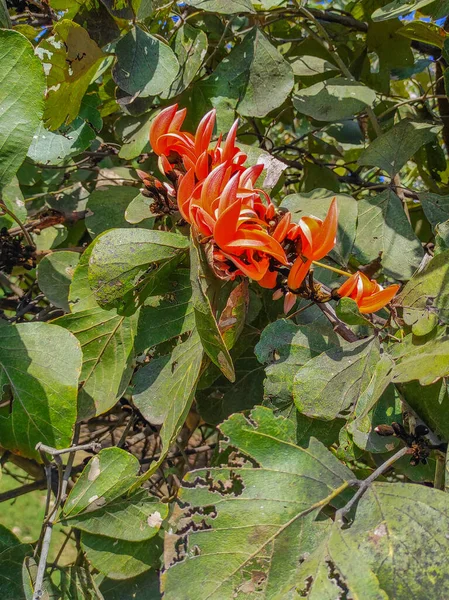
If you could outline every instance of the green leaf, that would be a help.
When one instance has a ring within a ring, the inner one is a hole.
[[[89,282],[92,287],[97,301],[103,307],[113,307],[114,302],[124,297],[127,293],[132,291],[151,264],[157,266],[174,259],[184,250],[188,248],[189,242],[187,238],[174,233],[141,229],[112,229],[98,237],[92,251],[89,262]]]
[[[379,425],[388,425],[394,422],[402,423],[402,410],[401,401],[398,393],[394,386],[390,385],[386,389],[379,397],[374,396],[370,403],[373,407],[366,415],[358,417],[348,425],[347,429],[355,445],[359,448],[367,452],[376,453],[385,453],[390,452],[396,448],[399,442],[398,438],[392,437],[384,437],[380,436],[375,432],[375,428]],[[370,395],[365,393],[366,396]]]
[[[90,572],[86,569],[79,566],[71,566],[59,570],[61,577],[61,590],[63,600],[103,600],[102,596]]]
[[[373,21],[383,21],[407,15],[413,11],[418,10],[432,3],[435,0],[393,0],[393,1],[378,9],[373,12],[372,17]]]
[[[40,43],[37,52],[48,71],[47,78],[47,86],[48,90],[44,112],[44,124],[48,129],[55,130],[63,124],[69,124],[78,116],[83,98],[104,56],[97,44],[92,40],[86,30],[75,22],[64,19],[57,22],[53,29],[54,36],[45,39]]]
[[[214,71],[212,75],[195,86],[196,92],[201,94],[207,100],[207,104],[216,108],[219,112],[225,112],[228,118],[230,108],[238,110],[239,114],[247,116],[262,117],[281,105],[287,98],[294,84],[294,76],[290,66],[274,46],[269,42],[260,29],[254,28],[245,37],[218,66]],[[221,129],[220,114],[218,114],[218,125]]]
[[[134,578],[121,581],[113,580],[105,578],[101,583],[100,588],[104,600],[161,600],[162,597],[159,588],[159,574],[152,570]]]
[[[298,370],[312,358],[332,348],[338,347],[340,343],[338,336],[334,332],[331,325],[327,323],[323,325],[316,323],[304,326],[299,326],[287,319],[279,319],[265,328],[258,343],[255,348],[255,354],[261,363],[266,364],[265,398],[274,399],[285,404],[293,404],[293,381]]]
[[[126,220],[124,216],[125,211],[131,202],[139,193],[135,187],[115,185],[96,190],[90,194],[87,203],[87,208],[90,212],[86,217],[85,221],[88,232],[94,238],[106,231],[113,228],[124,228],[132,226]]]
[[[93,567],[111,579],[126,580],[137,576],[152,568],[158,568],[162,551],[162,541],[157,537],[141,542],[132,542],[121,540],[117,540],[99,535],[95,535],[84,532],[81,537],[81,544],[88,560]]]
[[[445,556],[449,548],[449,541],[446,535],[446,528],[449,523],[449,507],[446,493],[424,486],[397,483],[393,484],[375,482],[359,501],[354,521],[351,527],[343,532],[347,541],[356,550],[354,555],[355,561],[365,560],[377,574],[381,588],[385,591],[386,597],[398,600],[410,600],[410,598],[431,598],[435,600],[449,596],[449,586]],[[429,590],[429,576],[435,587]]]
[[[419,200],[424,211],[425,216],[434,228],[440,223],[447,221],[449,218],[449,196],[441,196],[441,195],[429,192],[425,192],[420,194],[419,195]]]
[[[80,117],[76,117],[72,123],[68,126],[64,127],[62,132],[52,132],[45,128],[42,122],[39,125],[27,154],[28,158],[38,163],[48,165],[58,165],[85,150],[95,138],[96,134],[90,125]]]
[[[308,361],[297,373],[294,380],[293,391],[295,403],[299,411],[308,416],[325,420],[331,420],[351,408],[369,384],[371,377],[380,358],[379,345],[373,338],[363,340],[350,344],[346,343],[340,348],[331,349]]]
[[[446,381],[440,380],[433,384],[423,387],[416,380],[398,386],[406,401],[436,435],[444,441],[449,441],[449,396]]]
[[[136,342],[136,352],[142,352],[153,346],[160,344],[192,330],[195,325],[195,320],[192,303],[192,288],[190,282],[190,272],[186,269],[180,269],[171,273],[169,281],[164,280],[154,289],[152,295],[145,302],[141,309],[139,317]]]
[[[6,0],[0,0],[0,27],[6,29],[11,28],[11,22],[9,14],[7,5],[6,4]]]
[[[340,70],[337,67],[326,59],[318,56],[309,55],[293,56],[293,61],[290,63],[295,75],[302,78],[305,77],[314,77],[325,74],[329,76],[334,75]]]
[[[373,105],[376,99],[376,95],[374,91],[363,85],[355,81],[343,78],[332,78],[325,81],[317,83],[300,91],[300,93],[294,96],[293,103],[296,109],[301,113],[320,121],[340,121],[349,118]]]
[[[185,476],[185,486],[180,491],[180,500],[186,504],[184,526],[191,526],[187,531],[187,546],[183,561],[174,563],[164,576],[165,600],[217,600],[258,591],[259,597],[274,598],[283,586],[294,583],[303,552],[310,552],[327,523],[313,523],[313,519],[306,516],[315,503],[322,501],[340,488],[353,476],[321,443],[312,438],[307,451],[295,445],[293,423],[283,418],[275,418],[270,410],[258,406],[251,412],[249,421],[241,414],[234,415],[219,428],[229,440],[227,444],[253,459],[242,467],[219,467],[193,471]],[[338,506],[340,500],[337,495],[334,501]]]
[[[393,381],[398,383],[411,381],[417,379],[424,386],[431,384],[435,382],[442,377],[449,375],[449,337],[436,337],[423,343],[420,338],[416,338],[411,334],[404,338],[400,344],[392,346],[391,351],[391,355],[395,362],[393,377]]]
[[[367,264],[379,257],[380,252],[384,272],[388,275],[400,280],[409,280],[420,263],[423,253],[421,243],[413,231],[406,217],[400,200],[392,190],[387,190],[375,196],[362,198],[358,203],[358,222],[353,254],[362,264]]]
[[[1,558],[0,569],[0,587],[4,600],[14,600],[19,598],[23,598],[22,575],[22,565],[26,556],[32,554],[32,547],[28,544],[22,544],[15,535],[0,523],[0,554]]]
[[[107,505],[126,493],[136,480],[136,477],[140,467],[139,462],[135,456],[119,448],[111,447],[102,450],[90,460],[82,472],[71,491],[64,506],[64,518],[75,517],[85,512],[91,512]]]
[[[416,21],[414,22],[408,23],[398,31],[399,34],[410,39],[420,41],[441,48],[443,47],[444,42],[446,35],[445,30],[433,23],[427,23],[420,21]]]
[[[308,193],[294,194],[288,195],[281,201],[281,206],[289,210],[292,214],[292,221],[297,223],[301,217],[312,214],[320,218],[324,219],[329,209],[330,203],[336,197],[339,217],[338,222],[337,241],[331,255],[335,257],[340,264],[346,266],[353,251],[353,247],[356,234],[358,203],[350,196],[343,194],[335,194],[323,188],[318,188]]]
[[[116,49],[117,61],[113,68],[112,73],[114,80],[121,89],[133,96],[145,97],[158,95],[168,90],[178,73],[179,65],[175,55],[169,46],[162,42],[157,38],[143,31],[140,27],[136,26],[117,42]]]
[[[379,167],[385,171],[392,177],[400,171],[401,169],[423,145],[433,141],[442,127],[430,123],[422,122],[416,122],[406,119],[404,119],[381,136],[375,139],[361,155],[358,161],[359,165],[375,166]]]
[[[38,442],[57,448],[63,448],[70,445],[76,417],[76,402],[78,381],[81,369],[82,355],[79,343],[71,333],[56,325],[40,322],[9,325],[0,320],[0,370],[11,387],[13,395],[12,414],[7,406],[0,409],[0,437],[2,446],[26,457],[38,457],[35,447]]]
[[[239,412],[253,408],[256,404],[261,404],[263,399],[263,367],[257,360],[254,354],[254,341],[257,336],[253,330],[249,328],[243,332],[236,345],[231,353],[235,364],[236,382],[231,384],[223,375],[219,377],[210,385],[206,382],[207,388],[198,391],[196,397],[197,409],[201,416],[207,423],[216,425],[229,417],[232,413]],[[216,366],[211,365],[216,372]],[[200,383],[204,382],[202,377]]]
[[[449,250],[446,250],[434,257],[428,264],[426,268],[415,275],[407,284],[393,302],[394,306],[402,307],[404,320],[407,324],[412,326],[426,316],[428,312],[437,312],[439,318],[444,322],[449,322],[449,303],[448,305],[449,293],[448,279],[449,271]]]
[[[144,489],[138,492],[125,498],[117,498],[103,507],[93,510],[86,511],[65,521],[67,525],[89,533],[132,542],[140,542],[151,538],[158,533],[163,521],[168,515],[168,504],[157,502]]]
[[[162,94],[162,97],[170,98],[176,96],[185,90],[190,84],[199,70],[203,62],[207,52],[208,42],[206,34],[202,31],[193,27],[186,22],[177,32],[172,46],[179,63],[179,71],[175,79],[168,90]]]
[[[77,252],[65,251],[60,252],[54,252],[47,255],[40,261],[37,271],[38,283],[40,289],[46,296],[49,301],[56,306],[63,309],[67,312],[70,311],[68,299],[70,286],[74,272],[79,260],[79,255]]]
[[[39,60],[34,54],[32,44],[21,34],[11,30],[1,29],[0,35],[0,189],[11,181],[24,160],[43,113],[45,85],[45,76]]]
[[[146,114],[137,117],[133,117],[125,115],[117,120],[114,126],[117,135],[123,142],[118,155],[125,160],[130,160],[138,156],[145,151],[150,152],[149,137],[149,130],[151,122],[155,113]]]
[[[81,256],[73,274],[72,280],[70,284],[68,300],[69,302],[70,312],[75,313],[98,307],[94,294],[90,287],[88,280],[88,268],[90,256],[94,245],[90,244]]]
[[[19,183],[16,177],[14,177],[9,184],[2,188],[1,193],[2,201],[9,210],[22,221],[25,221],[27,217],[27,211]],[[9,228],[16,226],[18,224],[7,214],[0,216],[0,228],[4,227]]]
[[[154,473],[163,461],[172,443],[184,423],[191,406],[200,372],[203,355],[203,350],[197,333],[194,329],[188,340],[178,345],[174,350],[171,355],[153,359],[138,371],[134,379],[133,402],[138,409],[147,420],[153,423],[163,424],[160,433],[162,450],[158,459],[153,462],[138,483],[145,481]]]
[[[173,350],[172,354],[155,358],[138,370],[133,380],[133,402],[146,420],[156,425],[164,425],[161,435],[164,439],[164,453],[168,452],[168,444],[180,424],[181,416],[186,414],[192,402],[196,384],[200,371],[201,362],[203,355],[198,336],[194,331],[187,341],[180,344]]]
[[[299,568],[298,577],[299,585],[295,587],[301,595],[310,599],[337,598],[343,593],[347,593],[348,597],[359,598],[366,600],[388,600],[387,594],[380,588],[378,577],[365,558],[358,551],[356,544],[347,539],[344,532],[335,523],[329,526],[327,533],[313,553],[307,556]]]
[[[129,204],[125,211],[125,220],[132,225],[140,223],[148,219],[152,221],[147,221],[149,229],[154,227],[149,225],[154,223],[154,217],[151,211],[151,206],[154,202],[153,199],[145,196],[140,192]]]
[[[235,381],[235,373],[232,360],[213,312],[210,300],[208,296],[210,292],[208,278],[211,277],[202,246],[201,246],[192,235],[191,252],[190,251],[191,264],[192,299],[196,326],[204,350],[212,361],[232,383]]]
[[[196,8],[207,11],[225,14],[248,13],[255,13],[250,0],[189,0],[187,4]]]
[[[373,327],[373,324],[365,317],[360,313],[357,303],[351,298],[347,297],[343,297],[337,304],[336,309],[336,313],[339,319],[346,323],[350,325],[362,325],[366,326]]]
[[[117,314],[116,310],[106,311],[100,308],[96,307],[58,318],[54,322],[74,334],[79,341],[83,352],[83,366],[80,378],[81,385],[78,398],[78,407],[79,419],[84,419],[101,414],[112,408],[124,392],[130,380],[133,371],[134,349],[134,341],[136,333],[137,321],[136,316],[128,317]]]

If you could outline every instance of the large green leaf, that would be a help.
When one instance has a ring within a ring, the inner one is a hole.
[[[136,457],[121,449],[113,447],[104,449],[91,459],[82,472],[71,491],[64,506],[64,517],[68,518],[78,516],[85,511],[89,513],[111,503],[128,491],[135,481],[140,466]]]
[[[81,106],[82,99],[104,56],[97,44],[92,40],[86,30],[74,22],[64,18],[55,24],[52,37],[44,39],[39,45],[38,54],[48,70],[47,81],[48,90],[44,112],[44,123],[49,129],[54,130],[64,124],[70,123],[78,116]]]
[[[38,126],[43,113],[45,85],[45,79],[44,72],[39,60],[34,54],[32,44],[21,34],[11,30],[1,29],[0,34],[0,188],[9,183],[16,173],[25,158]]]
[[[220,64],[210,77],[195,86],[198,93],[207,99],[207,104],[216,107],[219,111],[227,111],[229,117],[229,108],[236,108],[240,114],[247,116],[262,117],[282,104],[288,96],[293,86],[294,80],[292,69],[275,47],[270,43],[260,29],[254,28],[245,37]]]
[[[145,489],[130,496],[116,499],[95,510],[88,510],[71,518],[66,519],[66,524],[89,533],[132,542],[139,542],[149,539],[157,534],[163,521],[167,516],[169,507],[167,503],[156,502],[154,498],[150,497]]]
[[[188,269],[180,269],[173,272],[168,280],[161,281],[159,285],[154,289],[151,295],[145,302],[140,311],[136,341],[136,350],[140,352],[194,329],[195,321],[192,302],[192,288],[190,282],[190,275]]]
[[[78,400],[78,418],[83,419],[104,413],[112,407],[124,392],[129,382],[133,371],[134,349],[134,342],[137,324],[137,316],[128,317],[117,314],[116,310],[107,311],[97,307],[61,317],[54,322],[73,333],[79,341],[83,352],[83,366],[80,378],[81,385]]]
[[[112,307],[115,301],[121,299],[127,293],[133,290],[141,277],[146,272],[150,265],[156,265],[173,260],[179,255],[180,251],[187,249],[189,244],[188,239],[180,235],[162,231],[156,231],[141,229],[114,229],[104,233],[98,237],[92,251],[89,262],[89,281],[94,291],[96,299],[102,307]]]
[[[316,548],[310,555],[306,556],[304,561],[298,569],[298,580],[294,588],[290,585],[284,587],[285,592],[297,590],[301,597],[306,597],[310,600],[332,599],[342,597],[341,593],[348,593],[348,597],[359,598],[365,600],[389,600],[380,586],[378,578],[366,559],[356,552],[356,546],[350,542],[336,523],[328,526],[325,537],[324,534]]]
[[[201,30],[193,27],[186,22],[177,32],[172,46],[179,63],[179,72],[167,91],[162,94],[163,97],[173,97],[179,94],[188,87],[200,68],[204,60],[207,50],[208,42],[206,34]]]
[[[423,319],[429,313],[433,313],[437,312],[439,318],[447,323],[449,320],[449,306],[448,302],[449,294],[449,250],[446,250],[434,257],[428,264],[425,270],[419,272],[410,280],[401,292],[394,300],[394,305],[398,307],[402,307],[404,320],[409,325],[413,325]]]
[[[207,11],[216,12],[225,14],[246,13],[250,13],[255,12],[251,3],[251,0],[190,0],[186,3],[192,6]]]
[[[101,583],[100,588],[104,600],[161,600],[161,595],[159,581],[159,574],[153,570],[150,570],[137,577],[120,581],[121,580],[112,580],[105,577]]]
[[[189,525],[186,551],[181,562],[175,562],[165,575],[164,588],[166,600],[218,600],[235,597],[246,597],[245,593],[256,592],[263,598],[274,598],[280,587],[295,579],[303,552],[310,552],[317,540],[322,536],[327,523],[316,524],[303,513],[311,512],[314,504],[327,498],[353,477],[351,471],[345,467],[317,440],[312,439],[307,451],[294,444],[295,435],[293,423],[281,417],[275,418],[270,410],[258,406],[251,412],[249,421],[241,414],[234,415],[220,427],[230,446],[249,456],[253,461],[238,467],[218,467],[189,472],[185,479],[185,486],[180,491],[180,499],[187,504],[184,523],[184,533]],[[334,501],[338,506],[340,500],[337,495]]]
[[[332,199],[336,197],[338,209],[338,228],[336,244],[331,255],[335,257],[339,263],[346,266],[353,249],[356,232],[358,204],[352,197],[344,194],[334,194],[327,189],[318,188],[308,193],[294,194],[288,195],[281,201],[281,206],[289,210],[292,214],[292,218],[293,222],[298,222],[301,217],[312,214],[320,218],[324,219],[328,211]]]
[[[28,150],[27,156],[33,161],[47,165],[58,165],[72,157],[80,153],[87,148],[95,137],[95,131],[82,117],[76,117],[72,123],[68,126],[64,127],[60,133],[47,130],[41,122],[33,138],[33,140]]]
[[[394,0],[388,3],[384,6],[374,11],[372,15],[373,20],[378,21],[382,21],[392,19],[406,15],[407,15],[413,11],[418,10],[434,2],[434,0]]]
[[[308,361],[297,373],[294,380],[293,393],[295,402],[299,411],[309,416],[326,420],[331,420],[344,412],[352,406],[369,384],[375,368],[380,358],[379,345],[373,338],[344,345],[340,348],[331,349]]]
[[[424,386],[435,383],[439,378],[449,376],[449,336],[436,337],[427,341],[422,344],[421,338],[417,338],[410,334],[403,339],[402,343],[392,346],[391,351],[391,355],[395,361],[395,365],[393,373],[393,381],[401,383],[411,381],[417,379]]]
[[[123,142],[119,152],[119,157],[128,160],[135,158],[145,151],[150,152],[149,137],[149,132],[150,124],[154,116],[154,113],[145,114],[138,117],[134,117],[126,115],[118,119],[114,125],[115,130],[117,135]]]
[[[368,562],[376,573],[381,587],[389,599],[406,600],[413,598],[425,598],[429,600],[438,600],[449,595],[449,585],[445,556],[449,548],[449,541],[446,535],[446,530],[449,523],[449,506],[447,494],[441,491],[423,486],[404,484],[375,483],[359,501],[353,525],[345,533],[345,537],[354,549],[355,562],[360,556]],[[429,588],[430,577],[433,584]]]
[[[88,270],[90,255],[94,246],[90,244],[81,256],[79,262],[74,271],[71,283],[69,289],[69,293],[68,300],[71,313],[80,312],[89,309],[98,307],[94,294],[90,287],[88,280]]]
[[[76,415],[77,388],[82,364],[82,355],[79,343],[71,333],[56,325],[40,322],[8,325],[0,319],[0,372],[11,388],[13,396],[12,414],[8,406],[0,408],[0,437],[2,446],[24,456],[33,457],[39,456],[35,449],[36,444],[40,442],[58,448],[70,446]]]
[[[160,561],[160,556],[162,552],[162,541],[158,537],[140,542],[132,542],[110,538],[99,535],[95,535],[84,532],[81,537],[81,544],[88,560],[93,567],[111,579],[124,580],[138,576],[151,568],[158,568]]]
[[[300,91],[293,99],[293,103],[296,109],[301,113],[320,121],[339,121],[349,118],[373,105],[376,98],[375,92],[367,87],[355,81],[342,78],[334,78],[321,82],[317,83]]]
[[[400,201],[392,190],[387,190],[375,196],[363,198],[358,203],[358,222],[353,254],[363,264],[367,264],[379,257],[381,252],[382,265],[386,274],[400,280],[409,279],[417,268],[423,255],[421,243],[413,231],[407,219]]]
[[[26,556],[32,554],[32,547],[28,544],[24,544],[10,531],[2,525],[0,525],[0,589],[3,600],[16,600],[23,597],[22,576],[22,565]]]
[[[255,349],[256,356],[261,363],[266,364],[265,397],[269,399],[276,399],[276,403],[288,405],[293,403],[293,381],[298,370],[312,358],[332,348],[338,347],[340,343],[330,324],[314,324],[300,327],[290,320],[279,319],[265,328]]]
[[[406,119],[404,119],[384,134],[374,140],[361,155],[358,161],[360,165],[374,166],[379,167],[388,173],[392,177],[399,172],[402,168],[424,144],[433,141],[440,130],[440,127],[430,123],[424,122],[416,122]]]
[[[445,379],[440,380],[433,384],[425,386],[421,386],[417,380],[398,386],[402,394],[406,401],[428,426],[432,431],[444,441],[449,441],[449,395]]]
[[[110,229],[132,227],[132,225],[126,221],[124,214],[131,201],[139,194],[138,189],[132,187],[115,185],[96,190],[90,194],[87,203],[87,208],[89,212],[85,220],[86,226],[88,231],[93,238]]]
[[[193,304],[196,327],[204,350],[212,361],[223,373],[231,382],[235,381],[235,373],[233,363],[214,314],[209,297],[211,294],[211,288],[215,292],[210,284],[213,279],[206,261],[205,255],[202,247],[192,235],[191,251],[190,255],[191,263],[192,303]]]
[[[143,31],[140,27],[136,26],[123,37],[119,41],[116,46],[116,53],[117,61],[112,71],[114,79],[118,86],[132,96],[138,95],[142,97],[155,96],[167,91],[177,75],[179,67],[176,57],[170,47],[155,37]]]
[[[67,312],[70,312],[68,298],[70,285],[74,272],[79,260],[79,255],[77,252],[63,251],[61,252],[54,252],[47,255],[41,260],[38,266],[38,285],[49,301],[56,306],[62,308]]]
[[[160,434],[162,449],[159,458],[152,463],[148,471],[142,476],[142,480],[147,480],[163,461],[169,449],[185,420],[192,404],[199,375],[203,356],[203,349],[197,333],[194,329],[188,340],[178,345],[170,356],[164,356],[152,360],[138,371],[134,380],[133,402],[145,418],[153,423],[162,423]]]
[[[447,221],[449,218],[449,196],[442,196],[438,194],[427,192],[419,194],[419,199],[423,208],[426,217],[429,221],[433,228],[440,223]]]

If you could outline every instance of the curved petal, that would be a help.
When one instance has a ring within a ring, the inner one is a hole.
[[[400,286],[396,284],[388,287],[368,297],[364,297],[358,305],[359,307],[359,311],[364,314],[369,313],[375,312],[379,310],[385,306],[391,301],[398,291]]]
[[[304,260],[302,256],[298,256],[293,265],[288,276],[287,283],[288,287],[292,290],[297,290],[300,286],[305,278],[309,270],[313,260],[308,259]]]
[[[178,189],[177,196],[178,208],[182,216],[186,221],[190,223],[191,221],[189,214],[189,206],[191,199],[195,186],[195,179],[194,170],[190,169],[185,175],[181,177]]]
[[[295,305],[297,301],[297,295],[291,292],[287,292],[285,295],[284,300],[284,314],[288,314]]]
[[[272,289],[276,286],[277,282],[277,277],[278,273],[276,271],[272,271],[268,269],[264,276],[258,281],[258,284],[262,287],[268,289]]]
[[[232,159],[235,153],[236,148],[235,147],[235,142],[238,128],[239,120],[237,119],[234,123],[229,132],[226,139],[223,149],[222,157],[221,158],[223,162],[225,162]]]
[[[269,261],[267,257],[262,257],[261,260],[255,260],[253,256],[250,254],[247,256],[249,264],[245,262],[241,259],[231,254],[225,253],[223,254],[248,277],[256,281],[260,281],[264,277],[267,270],[269,266]]]
[[[217,220],[214,229],[214,238],[219,247],[224,248],[235,238],[242,202],[239,198],[225,210],[221,214]]]
[[[338,295],[342,297],[350,297],[356,287],[359,280],[359,272],[356,272],[343,283],[337,290]]]
[[[195,151],[198,156],[208,149],[211,139],[215,123],[216,114],[216,110],[212,109],[203,117],[198,126],[196,131],[195,138]]]
[[[201,206],[211,214],[211,207],[212,203],[221,193],[226,184],[229,180],[230,176],[230,171],[224,163],[213,170],[204,181],[201,194]]]
[[[291,221],[291,212],[287,212],[282,218],[277,225],[272,235],[278,242],[282,242],[284,240],[288,233]]]
[[[176,114],[178,106],[177,104],[164,108],[153,120],[150,127],[149,138],[153,151],[157,154],[161,154],[158,144],[160,136],[168,132],[170,127],[170,125]]]
[[[239,184],[239,174],[233,175],[224,188],[220,196],[218,208],[218,214],[220,214],[229,207],[232,203],[236,201],[237,197],[237,192]]]
[[[335,197],[331,203],[329,210],[326,217],[322,223],[320,228],[313,240],[313,260],[319,260],[328,254],[332,250],[335,245],[338,225],[338,209],[336,199]]]

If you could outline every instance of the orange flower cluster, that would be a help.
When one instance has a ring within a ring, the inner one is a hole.
[[[178,209],[184,219],[191,225],[195,235],[210,243],[212,250],[211,266],[218,277],[228,280],[243,275],[270,289],[278,288],[274,297],[284,296],[284,312],[289,312],[295,303],[302,284],[313,262],[319,260],[328,254],[335,244],[338,221],[337,203],[334,199],[324,220],[311,216],[303,217],[297,223],[293,223],[291,213],[275,206],[267,194],[255,186],[264,166],[260,164],[245,168],[247,156],[236,144],[238,121],[234,123],[224,143],[221,134],[215,145],[210,145],[215,124],[215,110],[208,112],[201,121],[194,135],[181,129],[187,111],[174,105],[161,111],[151,124],[150,142],[154,151],[159,157],[159,167],[173,184],[174,188],[167,187],[176,198]],[[338,290],[340,296],[349,295],[369,309],[364,312],[377,311],[395,296],[397,285],[385,290],[358,272]],[[363,281],[363,291],[358,294],[357,281]],[[354,278],[358,277],[353,286],[347,284]]]

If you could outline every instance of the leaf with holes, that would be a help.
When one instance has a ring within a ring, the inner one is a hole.
[[[257,406],[251,413],[248,421],[242,414],[235,414],[219,428],[228,439],[227,443],[249,457],[253,461],[237,467],[218,467],[193,471],[186,475],[180,498],[186,506],[183,522],[184,532],[187,528],[187,548],[165,574],[163,583],[166,600],[215,600],[240,596],[257,591],[261,597],[272,598],[280,588],[295,580],[303,552],[310,552],[328,527],[328,523],[315,523],[311,515],[317,503],[340,505],[339,492],[344,490],[353,473],[340,463],[321,443],[312,438],[307,451],[295,445],[293,423],[281,417],[275,418],[270,410]]]

